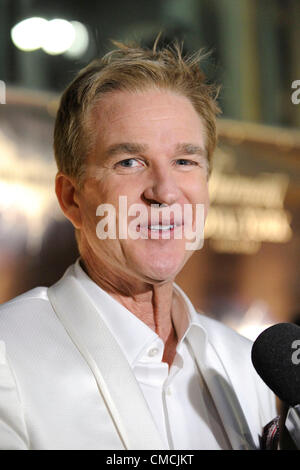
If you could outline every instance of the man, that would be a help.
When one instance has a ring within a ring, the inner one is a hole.
[[[252,367],[250,359],[251,343],[223,325],[197,313],[186,295],[173,281],[194,251],[187,248],[188,235],[197,229],[196,208],[201,206],[205,218],[209,203],[207,184],[211,157],[216,143],[215,117],[218,111],[213,87],[207,85],[198,64],[199,56],[183,59],[178,46],[157,50],[156,45],[150,50],[115,43],[116,49],[88,66],[78,75],[62,96],[55,127],[54,146],[57,164],[56,193],[63,212],[75,227],[81,257],[54,286],[36,288],[5,304],[0,313],[1,364],[0,397],[0,447],[6,449],[257,449],[263,428],[276,414],[273,398]],[[129,236],[130,230],[120,233],[119,229],[133,221],[133,213],[119,214],[123,196],[131,209],[136,203],[143,214],[135,226],[136,236]],[[116,208],[113,236],[105,236],[100,224],[106,208]],[[192,215],[189,219],[176,210],[167,221],[168,209],[192,207]],[[152,220],[153,214],[160,217],[155,224]]]

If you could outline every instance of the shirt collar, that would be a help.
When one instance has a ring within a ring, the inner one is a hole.
[[[159,339],[158,335],[142,321],[99,286],[89,277],[80,265],[80,259],[79,257],[74,265],[74,274],[98,308],[101,315],[108,327],[114,335],[129,363],[133,365],[136,361],[152,343]],[[198,315],[189,299],[176,283],[172,283],[186,308],[185,308],[173,314],[172,318],[176,333],[179,339],[177,349],[179,349],[181,343],[194,327],[204,329],[199,323]]]

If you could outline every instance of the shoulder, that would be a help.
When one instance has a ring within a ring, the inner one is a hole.
[[[14,306],[16,306],[16,307],[24,302],[31,300],[37,299],[41,299],[48,300],[47,293],[47,287],[41,286],[39,286],[27,291],[27,292],[21,294],[4,303],[0,305],[0,311],[7,309],[5,308],[10,308]]]
[[[53,317],[53,310],[48,298],[47,291],[47,287],[37,287],[22,294],[1,305],[0,306],[0,340],[11,342],[21,341],[25,336],[34,339],[36,331],[40,328]]]
[[[24,311],[24,308],[28,307],[31,309],[35,307],[42,308],[50,305],[50,300],[48,296],[48,287],[44,286],[40,286],[32,289],[0,305],[0,318],[5,316],[6,312],[16,312],[16,313]],[[71,264],[66,270],[62,277],[54,284],[61,284],[63,285],[66,278],[73,274],[74,270],[74,264]]]
[[[49,302],[47,291],[47,287],[36,287],[0,305],[0,319],[4,317],[7,312],[20,312],[30,305],[31,306],[35,304]]]

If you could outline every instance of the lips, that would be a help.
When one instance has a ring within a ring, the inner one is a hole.
[[[165,224],[167,225],[161,224],[153,224],[149,225],[140,225],[136,228],[138,232],[162,234],[165,233],[171,233],[180,229],[180,231],[183,226],[183,224]]]
[[[167,230],[176,227],[185,225],[184,224],[184,222],[181,217],[176,219],[175,219],[173,215],[172,217],[160,217],[158,221],[157,219],[159,218],[154,218],[155,220],[148,219],[148,221],[144,221],[146,222],[139,224],[139,228],[143,229],[146,228],[154,230]]]
[[[139,232],[142,238],[156,240],[164,240],[183,239],[183,224],[165,224],[167,225],[161,224],[152,224],[150,225],[145,225],[137,227],[137,232]]]
[[[147,227],[149,228],[147,229],[152,230],[163,230],[161,231],[173,230],[175,226],[176,225],[152,225]]]

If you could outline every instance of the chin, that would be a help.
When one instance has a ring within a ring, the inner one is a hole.
[[[172,281],[182,269],[186,261],[185,257],[183,255],[179,256],[159,255],[152,257],[144,256],[143,264],[139,266],[139,270],[143,277],[153,281],[162,282]]]

